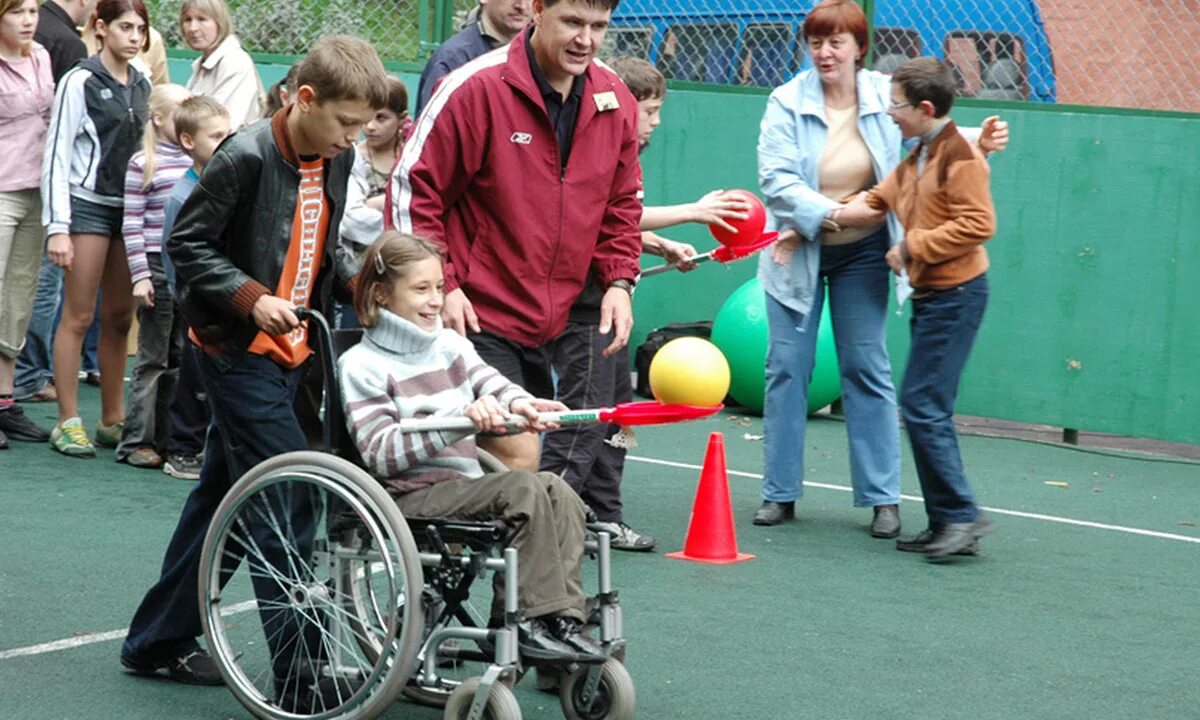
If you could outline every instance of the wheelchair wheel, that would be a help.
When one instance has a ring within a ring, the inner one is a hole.
[[[522,716],[521,709],[513,692],[507,685],[497,682],[491,686],[483,715],[483,720],[521,720]],[[446,703],[443,716],[444,720],[466,720],[481,678],[473,677],[460,684],[450,695]]]
[[[589,669],[585,666],[562,678],[559,687],[560,701],[564,716],[568,720],[632,720],[634,713],[636,697],[632,678],[623,664],[610,657],[600,668],[601,674],[591,707],[587,709],[583,696]]]
[[[234,696],[256,717],[271,720],[374,718],[394,701],[413,668],[421,640],[421,603],[406,603],[403,598],[420,596],[423,580],[419,556],[406,522],[385,490],[363,470],[342,459],[322,453],[294,451],[259,464],[238,481],[218,507],[204,542],[200,564],[201,619],[209,648]],[[365,619],[353,616],[347,609],[364,606],[399,609]]]

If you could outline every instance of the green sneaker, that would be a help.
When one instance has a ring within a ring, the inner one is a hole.
[[[116,448],[119,444],[123,435],[124,421],[107,426],[101,422],[97,422],[94,434],[96,446],[108,448]]]
[[[96,454],[95,448],[87,436],[80,418],[74,417],[57,424],[52,430],[50,440],[50,446],[62,454],[73,457],[86,458],[93,458]]]

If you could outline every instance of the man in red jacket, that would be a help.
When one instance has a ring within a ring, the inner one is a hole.
[[[639,271],[641,199],[641,173],[638,159],[637,102],[615,73],[594,61],[618,0],[535,0],[533,24],[508,46],[483,55],[446,76],[430,98],[391,178],[387,216],[393,228],[437,241],[446,250],[444,323],[471,338],[483,359],[536,396],[552,397],[551,350],[554,339],[566,328],[569,309],[582,290],[591,269],[605,289],[599,331],[612,337],[607,356],[625,348],[632,325],[631,294]],[[538,470],[539,442],[535,433],[492,439],[487,447],[511,468]]]

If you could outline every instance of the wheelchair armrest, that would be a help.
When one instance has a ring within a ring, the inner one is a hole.
[[[480,521],[451,518],[405,517],[419,546],[427,545],[427,528],[431,525],[436,528],[443,542],[450,544],[462,544],[478,551],[487,551],[505,542],[512,528],[503,520]]]

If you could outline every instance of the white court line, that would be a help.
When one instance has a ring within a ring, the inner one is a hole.
[[[42,644],[13,649],[0,652],[0,660],[41,654],[124,638],[130,630],[127,628],[99,633],[83,635]],[[256,608],[256,600],[250,600],[227,607],[221,611],[222,617],[250,610]]]
[[[1196,537],[1130,527],[1028,512],[981,506],[981,508],[995,514],[1038,520],[1055,523],[1111,531],[1190,543],[1200,544],[1200,537]],[[629,455],[625,459],[639,462],[683,469],[700,470],[703,466]],[[851,493],[852,487],[813,482],[805,480],[805,486]],[[729,470],[727,474],[761,480],[763,474]],[[922,496],[901,494],[905,501],[923,502]]]

